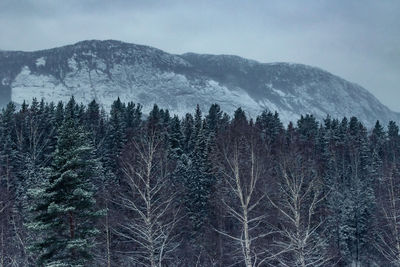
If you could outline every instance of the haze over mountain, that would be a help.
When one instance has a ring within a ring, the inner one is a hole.
[[[107,110],[118,96],[124,102],[131,101],[141,103],[147,112],[155,102],[160,106],[180,115],[193,111],[197,103],[204,111],[213,103],[219,103],[224,111],[231,113],[240,106],[254,117],[265,109],[278,112],[284,122],[296,121],[301,114],[311,113],[321,120],[328,114],[336,118],[356,116],[369,127],[379,120],[385,123],[391,120],[399,121],[400,115],[382,104],[364,88],[318,68],[293,63],[261,63],[236,56],[226,55],[212,55],[188,53],[181,55],[173,55],[155,48],[111,40],[104,41],[92,40],[52,49],[32,52],[8,51],[0,51],[0,106],[4,106],[7,102],[13,101],[20,105],[24,100],[29,101],[34,97],[43,98],[47,101],[67,101],[73,94],[78,102],[87,103],[95,98]]]

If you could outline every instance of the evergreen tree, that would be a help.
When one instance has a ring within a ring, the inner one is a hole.
[[[155,104],[150,112],[146,122],[147,132],[148,130],[149,135],[152,133],[156,132],[160,133],[162,128],[163,110],[162,110]]]
[[[136,136],[138,131],[141,124],[142,114],[142,106],[139,104],[134,104],[133,102],[129,102],[126,107],[124,117],[126,130],[127,132],[127,140],[129,140]]]
[[[170,148],[169,155],[170,157],[176,160],[180,159],[183,153],[183,143],[182,145],[183,139],[183,134],[181,130],[181,124],[179,118],[176,116],[174,116],[171,121],[169,128],[169,150]]]
[[[384,150],[385,148],[386,139],[387,137],[383,127],[380,123],[381,122],[377,121],[373,130],[372,131],[370,138],[370,142],[371,150],[379,156],[379,161],[383,160],[383,159],[385,152]]]
[[[193,143],[191,140],[193,134],[194,126],[194,121],[193,116],[189,113],[188,112],[182,122],[182,129],[184,137],[183,141],[183,145],[184,151],[187,155],[189,153],[193,150],[192,143]]]
[[[31,191],[32,195],[37,200],[31,209],[34,215],[34,221],[29,224],[30,229],[39,231],[39,238],[31,248],[39,254],[38,264],[48,266],[84,266],[89,264],[93,257],[92,252],[94,245],[94,238],[98,232],[95,226],[97,218],[102,214],[96,208],[94,180],[101,178],[101,164],[94,158],[95,153],[83,128],[73,118],[72,113],[67,113],[67,117],[59,130],[57,146],[52,166],[48,171],[48,181],[40,188]]]
[[[375,218],[374,217],[376,202],[373,190],[374,186],[372,158],[368,146],[368,142],[366,129],[354,117],[350,119],[349,128],[348,132],[345,158],[340,161],[340,163],[345,162],[346,165],[341,169],[340,191],[343,196],[338,216],[339,224],[338,229],[339,247],[343,261],[347,264],[368,264],[371,262],[370,253],[373,251],[374,229]]]
[[[194,121],[194,128],[190,142],[195,143],[192,145],[193,149],[189,156],[189,165],[185,179],[186,197],[185,201],[188,215],[192,224],[194,231],[197,232],[205,225],[210,214],[209,205],[209,199],[211,194],[212,186],[214,182],[214,177],[211,172],[211,165],[209,159],[208,140],[203,122],[200,108],[197,105]]]
[[[58,102],[55,113],[55,120],[57,128],[60,127],[64,119],[64,105],[62,101]]]
[[[219,129],[221,124],[222,124],[223,114],[218,104],[212,104],[210,108],[207,116],[206,117],[206,123],[208,131],[212,132],[215,134],[218,130]]]
[[[400,141],[399,128],[394,121],[390,121],[388,127],[388,138],[386,146],[387,156],[388,154],[388,160],[393,163],[397,163],[398,160],[400,160],[399,156],[400,150]]]
[[[94,100],[88,104],[88,107],[85,116],[84,123],[87,130],[95,147],[99,144],[100,140],[99,134],[100,118],[101,120],[100,108],[99,104]]]
[[[281,134],[283,130],[283,126],[279,118],[278,113],[273,114],[272,112],[264,111],[256,118],[256,122],[255,124],[258,129],[260,132],[262,140],[267,144],[270,145],[274,143],[278,140],[279,135]]]
[[[190,157],[190,166],[188,172],[186,184],[187,190],[187,198],[186,200],[188,212],[195,231],[199,230],[205,223],[209,215],[209,205],[208,201],[211,193],[211,187],[213,183],[213,177],[211,173],[207,150],[207,141],[202,130],[197,138],[197,140],[193,152]]]
[[[18,171],[18,165],[17,144],[15,128],[15,114],[16,107],[11,101],[3,111],[1,115],[0,141],[0,168],[2,168],[2,175],[1,179],[5,181],[8,189],[13,188],[15,189],[16,184],[15,177]]]
[[[108,131],[107,131],[105,143],[104,165],[107,169],[118,175],[118,163],[121,152],[126,141],[126,127],[124,119],[125,106],[118,98],[112,105],[111,107]]]

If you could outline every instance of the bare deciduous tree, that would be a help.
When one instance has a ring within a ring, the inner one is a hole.
[[[272,233],[266,227],[265,221],[267,216],[265,208],[263,206],[265,194],[260,191],[260,181],[263,169],[261,159],[256,151],[256,142],[253,140],[242,141],[246,144],[240,144],[236,142],[224,150],[225,163],[223,172],[227,186],[228,194],[233,196],[233,201],[228,198],[222,200],[227,210],[227,212],[240,226],[240,231],[235,233],[219,230],[216,231],[232,240],[237,249],[236,253],[240,254],[235,263],[244,263],[246,267],[261,266],[270,258],[267,254],[267,250],[259,245],[264,238]]]
[[[155,134],[148,136],[144,136],[140,142],[132,141],[132,149],[122,161],[122,169],[129,187],[129,192],[122,195],[122,204],[128,213],[132,214],[125,223],[121,224],[121,228],[118,232],[120,236],[135,244],[135,248],[129,252],[132,261],[140,265],[161,266],[171,253],[175,251],[179,244],[178,236],[175,231],[175,227],[178,221],[179,209],[175,207],[174,199],[175,195],[169,187],[165,169],[162,144]]]
[[[7,189],[7,186],[2,183],[1,174],[0,177],[0,235],[0,267],[11,266],[15,266],[17,261],[16,260],[15,250],[13,245],[10,245],[11,241],[10,234],[12,231],[11,226],[9,218],[12,213],[12,199],[10,194]]]
[[[381,204],[380,209],[383,215],[382,217],[384,224],[379,232],[376,247],[378,250],[384,257],[388,261],[395,266],[400,266],[400,186],[399,175],[396,167],[395,166],[390,169],[388,177],[384,180],[382,184],[384,188],[380,204]]]
[[[281,222],[277,230],[279,238],[275,243],[278,251],[274,258],[283,266],[299,266],[303,267],[310,266],[324,266],[330,259],[325,249],[326,245],[324,238],[318,236],[322,231],[324,221],[317,217],[317,210],[318,206],[325,197],[320,183],[311,166],[302,161],[299,156],[292,159],[284,159],[280,171],[281,175],[280,190],[277,200],[268,197],[271,203],[279,212],[282,216]]]
[[[0,251],[1,255],[0,256],[0,266],[3,267],[5,266],[5,257],[6,259],[5,250],[5,226],[3,221],[1,220],[1,224],[0,243],[0,247],[1,245]],[[0,201],[0,217],[5,217],[4,212],[5,214],[5,211],[9,205],[9,202],[4,201]]]

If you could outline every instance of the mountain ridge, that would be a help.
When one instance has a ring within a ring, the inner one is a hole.
[[[230,113],[240,106],[253,117],[265,109],[279,112],[284,122],[294,121],[302,114],[311,113],[321,120],[329,113],[332,117],[357,116],[370,128],[377,119],[385,123],[391,120],[399,121],[400,114],[392,111],[381,103],[368,91],[362,87],[319,68],[297,63],[278,62],[264,63],[234,55],[221,55],[186,53],[179,55],[171,54],[154,47],[134,44],[113,40],[86,40],[71,45],[29,52],[19,51],[0,51],[0,106],[11,100],[20,104],[24,99],[30,101],[32,97],[44,98],[49,101],[65,100],[73,94],[78,101],[86,103],[94,98],[108,109],[117,96],[126,101],[140,102],[146,111],[155,103],[180,115],[192,110],[197,103],[204,109],[215,102],[221,105],[224,110]]]

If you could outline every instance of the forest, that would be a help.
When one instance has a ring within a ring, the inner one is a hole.
[[[110,112],[104,111],[96,100],[87,105],[77,103],[73,97],[66,103],[48,103],[34,99],[18,108],[11,102],[2,111],[0,117],[0,266],[217,266],[400,266],[400,145],[399,128],[394,121],[384,126],[378,121],[373,129],[367,129],[356,117],[339,119],[328,116],[321,122],[311,115],[304,115],[296,122],[284,126],[277,114],[267,110],[250,119],[240,107],[232,114],[225,114],[216,103],[203,113],[199,106],[193,108],[193,113],[178,117],[155,105],[149,114],[142,114],[142,106],[133,102],[123,103],[118,99],[113,103]]]

